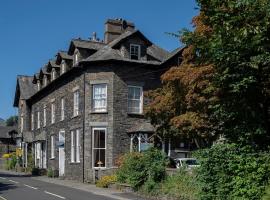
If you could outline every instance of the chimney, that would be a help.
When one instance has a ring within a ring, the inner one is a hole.
[[[130,22],[127,22],[127,21],[120,18],[116,19],[108,19],[105,23],[105,38],[104,40],[107,45],[109,43],[118,37],[123,33],[126,31],[131,31],[135,29],[135,27],[134,23]]]

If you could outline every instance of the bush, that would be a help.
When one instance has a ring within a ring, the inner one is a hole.
[[[110,176],[105,176],[101,177],[101,179],[97,181],[96,185],[97,187],[108,188],[109,185],[115,183],[117,179],[116,176],[117,175],[112,175]]]
[[[263,195],[270,176],[270,158],[268,152],[257,152],[250,147],[241,147],[241,148],[234,144],[217,144],[210,148],[198,152],[198,156],[200,159],[201,167],[198,168],[198,176],[201,186],[201,192],[200,190],[201,199],[225,199],[231,199],[254,200],[261,199]]]
[[[193,200],[198,199],[199,187],[196,177],[196,173],[190,173],[187,171],[183,169],[182,169],[172,176],[168,176],[162,185],[161,192],[163,195],[174,198],[180,200]]]
[[[151,190],[154,185],[162,181],[165,177],[165,168],[167,164],[167,160],[165,154],[157,149],[151,148],[143,153],[135,152],[127,154],[123,157],[122,162],[116,174],[118,181],[122,183],[127,183],[131,185],[133,189],[137,190],[146,183],[147,190]]]
[[[264,195],[262,199],[263,200],[270,200],[270,185],[266,187],[266,190]]]
[[[49,168],[47,172],[47,176],[51,178],[53,177],[53,172],[52,168]]]

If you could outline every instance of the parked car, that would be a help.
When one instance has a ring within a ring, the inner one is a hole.
[[[174,159],[176,164],[176,168],[180,168],[183,167],[192,168],[200,166],[198,161],[196,160],[198,159],[192,158],[178,158]]]

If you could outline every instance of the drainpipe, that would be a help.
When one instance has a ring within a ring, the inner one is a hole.
[[[87,106],[85,104],[86,100],[85,102],[86,94],[86,75],[84,70],[83,73],[83,88],[84,92],[83,107],[83,140],[82,144],[83,152],[82,150],[83,158],[83,182],[85,182],[85,157],[84,153],[85,155],[85,148],[84,150],[85,143],[84,145],[85,141],[85,109],[86,111],[85,107]]]

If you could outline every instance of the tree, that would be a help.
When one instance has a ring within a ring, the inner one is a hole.
[[[181,65],[176,67],[173,67],[162,75],[161,79],[163,84],[163,87],[149,93],[149,96],[152,101],[147,109],[147,115],[150,117],[152,124],[156,125],[158,133],[164,138],[172,135],[179,136],[195,140],[196,145],[199,147],[211,144],[211,143],[216,136],[216,130],[219,126],[212,117],[213,108],[218,101],[217,94],[218,91],[212,83],[215,73],[215,68],[208,60],[198,59],[199,55],[202,58],[200,47],[202,42],[211,34],[211,29],[203,24],[202,22],[205,17],[203,13],[193,19],[195,29],[192,33],[186,30],[185,29],[181,38],[186,47],[183,52],[183,59]]]
[[[173,67],[161,77],[163,87],[149,94],[152,101],[146,112],[160,134],[164,137],[174,134],[181,135],[210,143],[217,135],[222,135],[230,142],[234,142],[243,145],[251,145],[263,148],[269,144],[269,114],[267,110],[269,106],[270,86],[270,13],[270,5],[268,0],[197,0],[201,12],[193,19],[194,31],[183,30],[180,35],[182,40],[186,47],[183,53],[183,63],[178,67]]]
[[[10,116],[6,121],[6,126],[13,126],[17,125],[18,121],[18,116]]]

